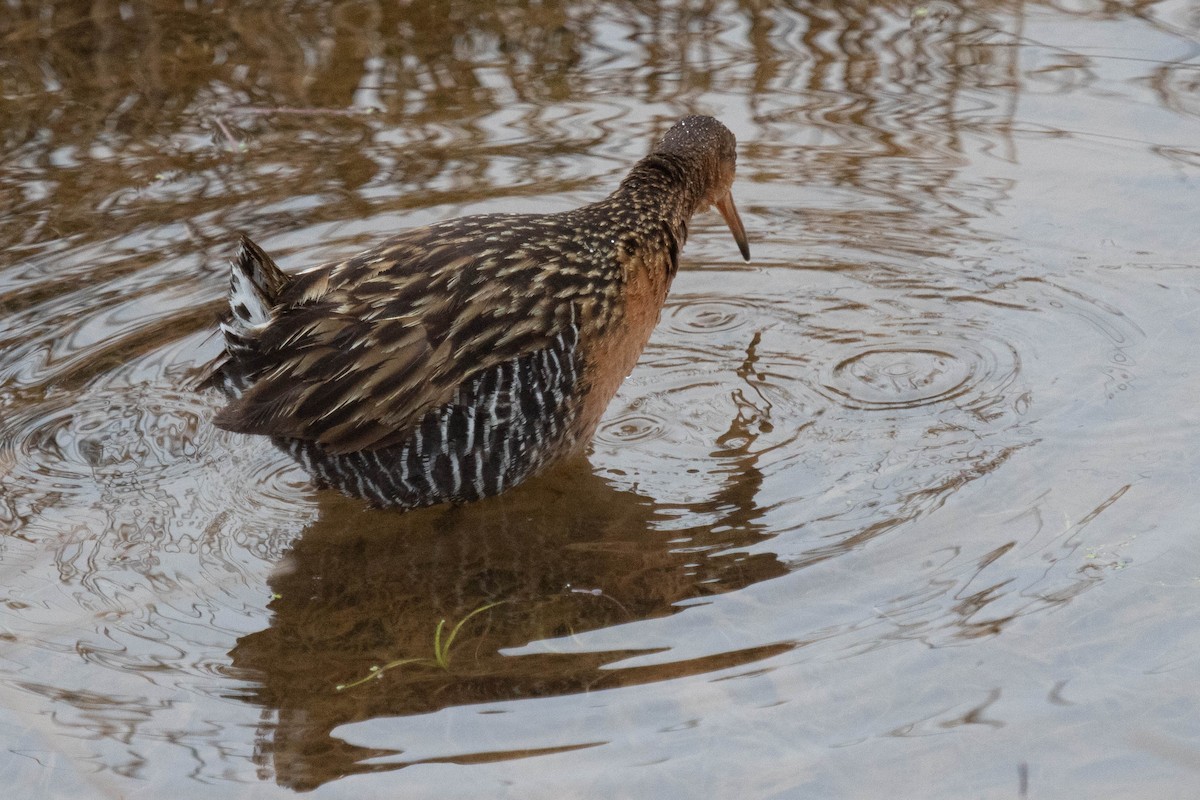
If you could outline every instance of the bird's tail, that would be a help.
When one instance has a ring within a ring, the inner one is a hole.
[[[259,246],[243,234],[237,255],[231,263],[228,311],[222,315],[220,325],[225,341],[225,352],[214,364],[200,388],[216,387],[231,397],[239,396],[252,381],[253,375],[249,364],[257,352],[259,336],[272,320],[277,300],[291,280]]]

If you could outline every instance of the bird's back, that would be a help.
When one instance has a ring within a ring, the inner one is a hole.
[[[321,482],[384,505],[414,506],[476,499],[500,492],[579,446],[591,432],[579,421],[589,389],[584,338],[602,339],[618,297],[615,256],[596,243],[568,243],[561,233],[562,216],[505,216],[462,219],[405,233],[348,260],[287,277],[254,243],[245,240],[231,271],[231,310],[224,324],[227,356],[209,381],[225,390],[231,401],[215,420],[227,430],[270,436],[302,462]]]

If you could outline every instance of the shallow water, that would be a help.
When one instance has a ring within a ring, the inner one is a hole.
[[[10,3],[0,10],[0,487],[0,777],[29,797],[285,797],[302,790],[329,797],[1184,797],[1200,779],[1200,544],[1197,540],[1200,414],[1196,409],[1200,231],[1195,214],[1200,167],[1200,5],[1194,2],[705,4],[298,4],[277,13],[235,3],[143,3]],[[588,456],[505,496],[470,506],[396,515],[310,488],[303,473],[267,443],[213,428],[219,398],[189,388],[219,345],[211,333],[237,231],[249,231],[290,270],[350,254],[392,231],[464,213],[561,210],[600,198],[672,120],[686,113],[714,113],[740,138],[737,197],[755,258],[746,266],[717,215],[697,217],[671,298],[645,356],[610,408]]]

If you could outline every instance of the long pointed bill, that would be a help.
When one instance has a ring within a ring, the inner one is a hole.
[[[714,204],[725,220],[737,243],[740,251],[745,261],[750,261],[750,251],[744,228],[730,191]]]

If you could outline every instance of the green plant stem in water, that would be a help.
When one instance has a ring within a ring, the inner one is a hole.
[[[444,670],[448,670],[450,665],[449,651],[454,641],[466,623],[474,617],[508,601],[498,601],[480,607],[472,611],[450,629],[449,633],[443,642],[443,633],[446,627],[446,619],[440,620],[435,630],[434,641],[434,659],[431,663]],[[430,659],[409,657],[370,667],[369,674],[350,683],[338,684],[334,689],[339,692],[362,685],[373,679],[380,679],[387,670],[410,664],[431,664]]]
[[[443,644],[441,638],[446,622],[445,618],[440,621],[435,631],[434,648],[434,655],[436,664],[443,669],[449,670],[449,650],[454,640],[464,625],[475,616],[501,604],[505,601],[498,601],[478,608],[468,614],[454,626]]]
[[[420,662],[426,660],[418,658],[406,658],[389,662],[381,666],[372,666],[368,675],[350,683],[346,684],[340,684],[335,687],[336,691],[343,691],[363,684],[373,679],[381,679],[385,671],[407,664]]]

